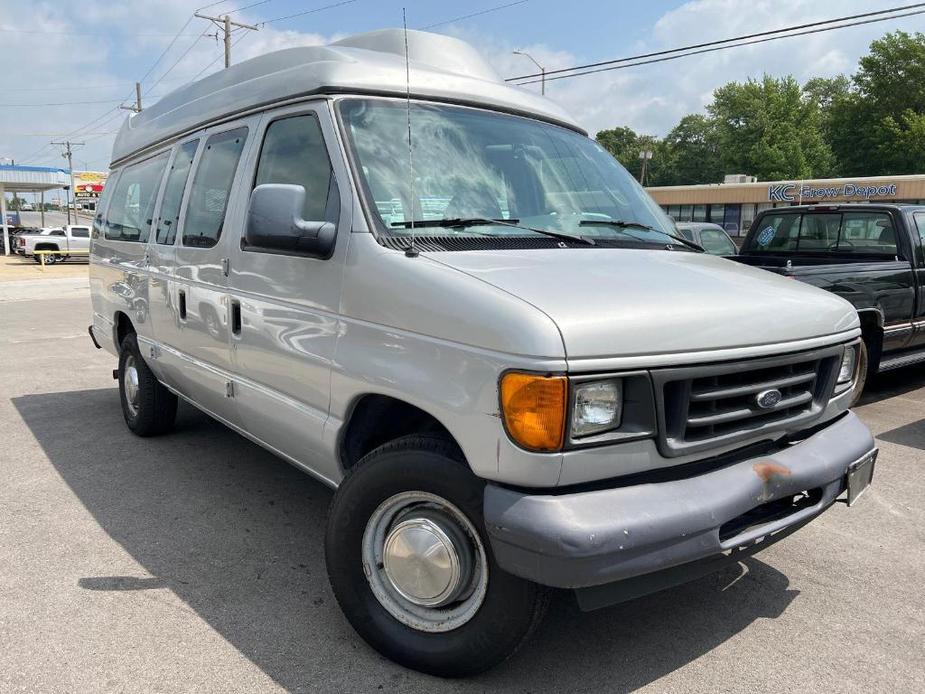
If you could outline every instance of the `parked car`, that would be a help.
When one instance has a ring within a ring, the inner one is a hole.
[[[13,227],[8,229],[8,233],[10,245],[10,252],[15,254],[16,244],[16,237],[19,235],[33,233],[40,231],[39,229],[28,227]],[[0,253],[5,253],[6,249],[4,237],[0,229]]]
[[[25,202],[20,205],[20,211],[30,211],[28,212],[34,211],[34,204]]]
[[[862,376],[855,396],[860,396],[865,380],[874,374],[925,361],[925,205],[843,204],[786,207],[768,210],[757,216],[736,260],[826,289],[845,298],[855,306],[860,317],[863,339],[859,355]]]
[[[674,225],[637,182],[562,109],[539,95],[507,85],[469,45],[448,36],[408,31],[409,65],[402,32],[389,30],[263,55],[191,84],[131,117],[115,139],[112,173],[95,217],[91,257],[92,339],[118,358],[117,377],[125,424],[140,437],[161,434],[173,427],[178,395],[245,436],[336,489],[326,530],[325,557],[334,595],[356,631],[383,654],[409,667],[448,677],[483,671],[512,654],[541,618],[549,586],[574,590],[583,609],[594,609],[691,579],[766,547],[822,513],[844,494],[851,503],[870,482],[876,451],[870,432],[848,408],[854,387],[861,327],[852,305],[831,293],[705,254],[675,236]]]
[[[26,257],[33,257],[37,262],[41,262],[40,254],[36,256],[35,251],[62,251],[66,253],[44,255],[44,264],[51,264],[71,258],[67,251],[85,251],[79,257],[84,257],[90,246],[90,237],[91,227],[83,225],[67,225],[62,228],[58,227],[43,228],[40,233],[20,235],[17,239],[15,248],[17,253]]]
[[[677,222],[675,226],[682,237],[701,246],[707,253],[725,257],[737,255],[737,247],[731,238],[721,226],[712,223],[692,222]]]

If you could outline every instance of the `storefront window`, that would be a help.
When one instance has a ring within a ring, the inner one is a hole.
[[[720,225],[722,225],[724,218],[724,211],[725,205],[721,204],[711,204],[709,207],[708,217],[710,222]]]
[[[691,221],[693,208],[691,205],[681,205],[680,209],[680,213],[678,221]]]
[[[681,209],[681,205],[670,205],[669,208],[668,213],[675,221],[679,220]]]
[[[693,216],[692,221],[699,222],[703,222],[707,221],[707,205],[695,205],[693,208]]]

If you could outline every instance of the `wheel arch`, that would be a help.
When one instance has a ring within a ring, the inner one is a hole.
[[[113,336],[117,352],[121,352],[121,348],[122,342],[126,335],[137,332],[131,320],[125,312],[117,311],[114,316],[113,332]]]
[[[461,451],[459,444],[446,426],[433,415],[417,406],[393,396],[371,393],[358,395],[352,402],[338,438],[337,456],[343,471],[347,471],[368,453],[384,444],[410,434],[431,433],[446,437]]]
[[[868,357],[871,371],[876,372],[881,357],[884,328],[884,317],[882,312],[876,308],[858,309],[858,314],[861,326],[862,338],[867,346],[868,350]]]

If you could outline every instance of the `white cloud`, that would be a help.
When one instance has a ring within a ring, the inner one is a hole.
[[[686,113],[701,112],[712,99],[713,90],[730,81],[741,81],[767,73],[776,76],[792,75],[802,82],[810,78],[855,72],[858,58],[866,53],[872,40],[893,29],[923,30],[922,18],[911,18],[750,45],[666,62],[547,82],[547,96],[563,104],[590,132],[625,124],[642,133],[664,135]],[[803,0],[694,0],[664,14],[651,29],[649,40],[637,43],[629,53],[615,54],[615,58],[679,47],[870,11],[868,0],[844,0],[838,3],[808,3]],[[485,46],[489,59],[502,75],[509,76],[535,72],[528,60],[509,54],[516,48],[506,40],[477,35],[459,35]],[[598,61],[576,52],[570,53],[540,45],[527,48],[548,70]]]
[[[130,96],[132,83],[124,77],[126,64],[141,77],[191,12],[191,0],[123,0],[117,3],[6,3],[0,27],[29,27],[31,31],[62,32],[84,30],[113,36],[75,36],[62,33],[30,34],[3,32],[5,64],[13,63],[15,70],[7,70],[3,100],[7,104],[110,100],[114,103],[40,108],[0,107],[0,157],[22,158],[35,152],[31,163],[60,165],[63,161],[55,148],[47,146],[51,133],[61,136],[115,107],[114,100]],[[922,29],[923,19],[912,18],[715,52],[674,61],[601,73],[591,76],[547,82],[547,95],[563,104],[590,132],[625,124],[642,133],[663,135],[686,113],[703,111],[714,89],[733,79],[740,81],[767,72],[773,75],[793,74],[799,80],[853,71],[872,40],[895,28]],[[843,0],[838,3],[808,3],[803,0],[691,0],[664,14],[627,53],[644,53],[870,10],[868,0]],[[511,52],[516,49],[526,50],[550,70],[594,61],[600,57],[583,54],[581,46],[517,45],[487,29],[465,34],[452,25],[440,29],[475,43],[503,77],[535,72],[532,62]],[[213,31],[205,21],[194,20],[145,82],[145,91],[189,48],[189,53],[143,98],[146,105],[189,80],[211,63],[210,71],[220,69],[222,45],[213,38],[195,38],[196,33]],[[244,35],[232,51],[234,62],[286,47],[323,44],[352,32],[330,36],[287,30],[270,25]],[[126,112],[112,111],[108,116],[75,138],[88,142],[77,154],[76,165],[106,166],[113,136],[96,134],[118,128]],[[116,85],[105,89],[74,89],[78,86]],[[248,22],[247,11],[235,16]],[[121,38],[125,33],[145,35]],[[539,84],[525,88],[539,91]]]

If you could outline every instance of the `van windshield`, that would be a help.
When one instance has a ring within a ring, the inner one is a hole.
[[[411,103],[414,185],[409,174],[408,117],[405,101],[378,99],[350,99],[339,102],[340,115],[380,233],[396,236],[411,236],[410,223],[427,235],[532,236],[528,227],[606,242],[665,246],[675,232],[672,222],[640,186],[597,142],[564,128],[524,118],[470,108],[419,103]],[[497,224],[482,224],[473,228],[439,226],[442,220],[498,220]]]

